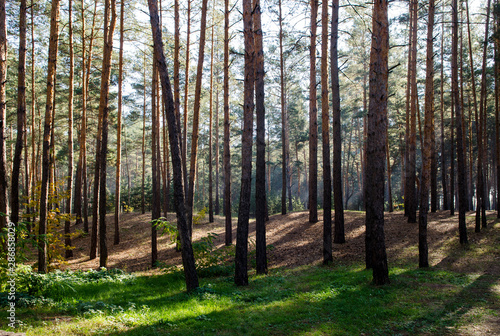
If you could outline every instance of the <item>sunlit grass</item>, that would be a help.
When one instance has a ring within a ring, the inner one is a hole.
[[[191,294],[185,293],[182,276],[178,273],[155,276],[140,276],[128,284],[108,282],[75,286],[75,293],[58,301],[52,306],[18,309],[17,317],[24,322],[20,329],[30,335],[262,335],[359,335],[363,333],[373,335],[448,333],[475,317],[480,318],[491,313],[488,297],[470,297],[464,293],[479,285],[479,275],[459,274],[434,268],[423,270],[401,266],[390,270],[391,285],[376,287],[371,284],[371,272],[364,269],[363,265],[326,267],[306,266],[290,270],[274,270],[267,276],[251,276],[249,287],[235,287],[231,277],[201,279],[201,289]],[[81,312],[73,308],[84,303],[93,309]],[[6,329],[6,313],[2,311],[0,328]]]

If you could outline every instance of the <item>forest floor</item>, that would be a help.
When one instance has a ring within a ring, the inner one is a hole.
[[[359,322],[346,321],[346,327],[362,323],[364,312],[369,319],[393,320],[380,329],[376,326],[363,335],[500,335],[500,224],[494,212],[488,212],[488,227],[479,233],[474,232],[474,212],[467,213],[468,246],[460,246],[458,236],[458,216],[449,216],[449,210],[428,214],[428,234],[430,270],[422,272],[418,268],[418,224],[409,224],[401,212],[385,213],[385,234],[391,285],[385,289],[378,289],[365,282],[372,275],[364,270],[364,212],[345,211],[346,244],[334,244],[333,268],[339,273],[332,273],[322,266],[322,212],[319,211],[319,223],[308,223],[308,212],[293,212],[284,216],[274,214],[267,223],[269,278],[260,278],[250,271],[254,283],[250,288],[234,292],[230,278],[223,278],[219,281],[207,280],[219,290],[226,288],[239,298],[233,309],[248,309],[248,304],[258,309],[262,299],[265,307],[268,286],[274,288],[269,296],[289,293],[288,285],[304,295],[312,295],[318,286],[334,286],[337,281],[348,284],[353,281],[364,289],[357,294],[360,298],[348,297],[331,301],[330,314],[320,319],[328,319],[349,309],[348,303],[361,300],[349,315]],[[151,269],[150,256],[150,214],[128,213],[121,216],[121,243],[113,246],[113,216],[108,217],[108,268],[118,268],[152,279],[149,286],[156,286],[159,278],[169,267],[181,265],[181,257],[167,236],[158,236],[158,255],[163,267]],[[75,256],[63,268],[74,270],[98,269],[98,259],[88,260],[90,237],[81,234],[73,240]],[[211,233],[216,233],[215,248],[223,250],[224,241],[224,218],[216,216],[216,223],[208,223],[207,217],[194,228],[193,241],[197,242]],[[222,315],[201,315],[176,324],[179,334],[193,329],[193,323],[213,323],[228,320]],[[282,328],[269,334],[287,334],[286,330],[296,330],[292,333],[299,335],[304,326],[283,322]],[[367,311],[366,303],[385,299],[387,312]],[[254,249],[255,233],[255,221],[250,221],[250,250]],[[230,329],[230,334],[248,334],[243,330]],[[295,313],[289,313],[290,319],[300,315],[304,310],[300,309]],[[236,236],[236,222],[234,219],[232,236],[234,244]],[[344,335],[360,335],[359,331],[337,333]],[[139,328],[130,334],[149,334]],[[295,274],[296,279],[283,278],[283,274]],[[338,291],[350,290],[348,285],[342,285]],[[165,328],[161,321],[153,328]],[[282,312],[276,311],[280,319],[285,318]],[[331,332],[318,330],[319,334],[332,334]],[[309,302],[311,309],[316,305],[314,300]],[[214,334],[229,334],[217,330]],[[175,220],[173,213],[167,220]],[[315,319],[307,317],[308,324]],[[110,300],[119,300],[111,295]],[[116,290],[123,294],[123,289]]]
[[[268,268],[293,268],[304,265],[322,264],[322,247],[323,217],[320,209],[318,223],[308,222],[308,212],[295,212],[285,215],[272,215],[266,225],[266,241],[271,247],[268,253]],[[458,215],[449,216],[449,211],[439,211],[435,213],[429,213],[428,228],[429,262],[431,266],[443,267],[449,270],[465,273],[482,272],[485,265],[494,267],[490,270],[500,276],[500,255],[481,255],[481,261],[468,256],[458,242]],[[121,215],[120,238],[120,245],[113,245],[113,237],[114,218],[110,214],[107,219],[108,229],[108,268],[117,268],[132,272],[156,273],[157,269],[151,269],[151,233],[150,214],[126,213]],[[385,239],[389,266],[418,263],[418,224],[409,224],[401,212],[385,213]],[[345,211],[345,231],[346,243],[333,245],[333,256],[334,264],[348,265],[357,262],[364,262],[365,250],[365,212]],[[73,242],[75,255],[62,269],[78,270],[98,269],[99,259],[89,260],[90,235],[79,235]],[[224,244],[225,221],[223,216],[215,216],[215,223],[208,223],[208,215],[194,228],[193,239],[194,243],[210,233],[218,234],[214,242],[217,248],[222,248]],[[166,265],[181,265],[181,254],[176,251],[168,236],[158,236],[158,256],[160,261]],[[479,247],[491,238],[488,229],[478,233],[474,232],[475,212],[469,212],[466,219],[470,246]],[[249,227],[250,250],[254,249],[255,235],[255,220],[251,220]],[[491,211],[487,216],[490,227],[496,223],[495,213]],[[232,238],[235,245],[236,233],[236,219],[233,218]],[[170,213],[166,219],[175,222],[175,215]],[[500,244],[500,240],[492,243]]]

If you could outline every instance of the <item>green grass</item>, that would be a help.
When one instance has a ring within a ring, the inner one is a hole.
[[[20,329],[30,335],[277,335],[403,335],[453,334],[462,325],[486,316],[498,316],[493,307],[500,298],[492,289],[499,279],[485,275],[465,275],[433,268],[422,270],[401,267],[391,269],[391,285],[376,287],[371,284],[371,272],[364,269],[362,265],[350,266],[302,267],[291,270],[274,270],[267,276],[251,276],[249,287],[236,287],[231,277],[201,279],[201,288],[192,294],[185,293],[182,273],[173,273],[156,276],[139,276],[131,279],[102,281],[74,284],[64,296],[53,294],[54,300],[34,307],[17,309],[17,317],[24,323]],[[0,312],[0,328],[8,331],[6,310]]]

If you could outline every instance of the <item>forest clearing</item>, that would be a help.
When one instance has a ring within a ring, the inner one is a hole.
[[[33,306],[18,309],[18,318],[23,322],[21,329],[31,335],[324,335],[500,335],[500,223],[489,215],[489,229],[477,234],[470,230],[471,241],[467,249],[459,245],[457,238],[456,216],[452,217],[446,212],[433,213],[429,219],[429,255],[431,268],[418,270],[418,225],[406,223],[402,212],[386,214],[386,237],[391,283],[382,287],[370,285],[370,272],[364,268],[364,213],[348,211],[346,215],[346,244],[334,245],[334,262],[326,267],[321,265],[322,256],[320,247],[321,225],[308,223],[306,211],[272,216],[268,222],[269,274],[261,277],[250,271],[250,286],[243,289],[232,284],[233,264],[224,263],[228,269],[210,264],[200,268],[200,288],[192,294],[185,293],[182,286],[181,257],[167,239],[159,239],[159,258],[164,266],[149,270],[149,238],[146,233],[149,225],[148,214],[123,214],[123,243],[110,250],[110,268],[120,268],[134,273],[103,274],[101,279],[94,270],[95,282],[80,283],[64,273],[54,276],[44,289],[44,300],[32,301]],[[89,261],[84,250],[88,249],[89,236],[75,239],[75,258],[63,268],[86,271],[96,269],[97,261]],[[212,252],[224,249],[222,217],[209,224],[206,217],[194,230],[194,244],[210,233],[222,234],[215,240]],[[2,311],[0,328],[6,328],[6,312]],[[250,240],[254,239],[254,222],[250,223]],[[474,219],[473,213],[468,213],[469,227]],[[250,263],[255,264],[255,255],[250,251]]]

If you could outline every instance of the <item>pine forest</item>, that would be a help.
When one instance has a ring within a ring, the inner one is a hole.
[[[0,329],[22,335],[500,335],[500,17],[500,3],[496,0],[375,0],[288,0],[0,0]]]

